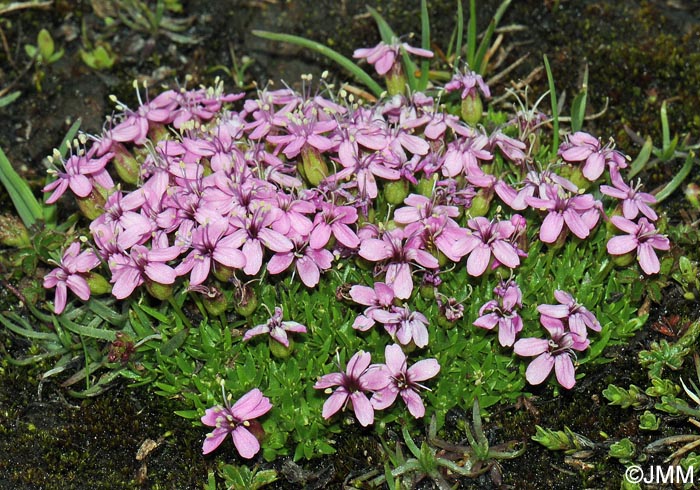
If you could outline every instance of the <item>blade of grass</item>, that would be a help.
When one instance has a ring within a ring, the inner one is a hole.
[[[33,194],[29,186],[17,173],[14,169],[1,148],[0,149],[0,181],[6,189],[23,223],[28,228],[43,218],[43,211],[41,206]]]
[[[659,192],[655,196],[658,203],[669,197],[680,185],[690,173],[693,166],[697,163],[694,152],[691,151],[687,157],[683,166],[673,179]]]
[[[431,50],[430,33],[430,28],[429,15],[427,7],[427,0],[421,0],[421,35],[422,49]],[[417,85],[418,91],[423,91],[427,88],[430,63],[429,59],[425,58],[421,61],[421,75]]]
[[[490,47],[493,34],[501,19],[511,2],[511,0],[504,0],[499,6],[490,23],[475,56],[474,67],[471,69],[482,75],[486,72],[486,62],[485,57]]]
[[[628,175],[629,180],[632,178],[644,169],[651,155],[653,147],[653,143],[650,137],[647,137],[644,144],[637,157],[630,165],[630,171]]]
[[[577,132],[582,128],[585,117],[587,98],[588,74],[588,64],[585,67],[582,89],[580,93],[576,95],[572,103],[571,114],[571,132]]]
[[[548,59],[545,53],[543,57],[549,86],[551,106],[552,113],[553,135],[551,152],[552,158],[556,158],[559,145],[559,121],[558,106],[553,77]]]
[[[471,70],[475,69],[476,42],[477,36],[476,9],[475,0],[470,0],[470,15],[467,33],[467,62]]]
[[[462,4],[462,0],[457,0],[457,23],[456,28],[457,32],[456,36],[456,40],[455,59],[453,63],[453,67],[458,68],[461,57],[462,46],[464,30],[464,17]]]
[[[266,31],[254,30],[253,34],[261,38],[298,45],[312,50],[334,61],[349,72],[366,86],[378,97],[385,91],[372,77],[359,67],[351,60],[322,44],[297,36],[292,35],[275,33]]]

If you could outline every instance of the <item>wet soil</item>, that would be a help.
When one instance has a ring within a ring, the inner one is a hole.
[[[282,80],[295,87],[301,75],[331,69],[336,81],[345,78],[333,65],[312,53],[259,39],[250,33],[254,28],[305,36],[329,45],[349,57],[355,47],[376,44],[379,36],[363,5],[374,5],[402,35],[419,29],[419,1],[279,0],[182,1],[184,12],[173,17],[192,17],[190,27],[182,33],[198,40],[192,44],[175,44],[162,31],[138,32],[118,24],[107,28],[98,8],[110,2],[57,0],[49,10],[32,9],[5,15],[0,21],[5,46],[0,52],[0,89],[21,90],[20,98],[0,110],[0,144],[16,167],[36,189],[41,187],[45,170],[43,161],[78,117],[87,132],[99,132],[112,107],[109,94],[134,107],[137,102],[132,80],[148,81],[149,86],[210,83],[218,74],[231,89],[235,81],[221,66],[232,67],[231,53],[255,59],[244,81]],[[668,100],[672,132],[700,134],[700,8],[694,2],[525,0],[513,3],[500,25],[523,27],[504,32],[504,57],[494,74],[529,52],[529,58],[491,89],[495,95],[530,75],[541,63],[543,53],[549,57],[558,89],[567,94],[563,113],[580,86],[585,62],[589,67],[589,114],[600,112],[608,98],[608,110],[586,127],[604,138],[613,135],[624,152],[636,155],[638,147],[626,129],[660,140],[659,111],[662,100]],[[199,454],[202,431],[172,413],[177,407],[166,399],[120,385],[97,399],[71,400],[54,384],[36,381],[42,367],[14,367],[3,359],[0,372],[0,489],[201,488],[214,464]],[[627,346],[606,353],[616,361],[587,375],[574,391],[553,398],[550,389],[535,390],[531,408],[504,406],[495,409],[485,426],[490,442],[528,441],[527,455],[501,464],[504,488],[619,488],[622,465],[608,459],[603,432],[612,438],[628,437],[642,446],[654,436],[638,433],[637,412],[608,406],[600,392],[609,384],[646,386],[646,374],[637,363],[637,353],[664,336],[645,327]],[[338,445],[339,455],[306,463],[276,462],[282,480],[269,488],[343,488],[344,479],[377,469],[378,442],[361,431],[350,431]],[[562,454],[551,452],[530,440],[536,424],[558,430],[566,426],[600,443],[588,459],[566,464]],[[32,79],[36,67],[28,68],[23,44],[34,43],[39,29],[46,28],[66,54],[57,62],[40,70],[45,74],[39,92]],[[685,320],[700,317],[698,303],[685,301],[676,286],[667,287],[662,304],[652,306],[649,325],[674,312]],[[113,70],[97,71],[86,66],[80,59],[81,38],[108,43],[118,56]],[[446,46],[454,25],[454,1],[431,0],[432,31],[437,45]],[[687,222],[693,214],[679,193],[663,205],[671,223]],[[649,170],[644,176],[649,189],[668,181],[678,169],[668,167]],[[22,341],[2,330],[0,340],[12,355],[28,349]],[[460,488],[497,488],[488,475],[460,482]],[[499,2],[480,2],[479,19],[482,30]],[[144,460],[136,460],[138,449],[147,438],[161,443]],[[446,421],[452,442],[460,442],[456,421],[465,414],[453,413]],[[531,81],[533,99],[547,90],[542,72]],[[683,423],[670,418],[664,430],[671,433]],[[0,207],[9,207],[7,194],[0,188]],[[0,292],[5,304],[14,300],[7,290]],[[239,463],[231,454],[229,463]]]

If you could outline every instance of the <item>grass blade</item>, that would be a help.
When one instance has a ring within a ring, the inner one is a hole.
[[[421,23],[422,27],[421,32],[421,36],[422,48],[427,50],[431,49],[429,13],[428,12],[426,0],[421,0]],[[423,91],[427,88],[430,65],[429,59],[424,58],[421,62],[421,75],[417,85],[418,91]]]
[[[676,175],[660,192],[655,195],[657,202],[658,203],[669,197],[680,185],[690,173],[693,167],[696,163],[695,154],[691,151],[686,159],[684,164],[680,171]]]
[[[577,94],[572,103],[571,114],[571,129],[573,133],[581,130],[585,117],[587,98],[588,74],[588,64],[585,67],[583,83],[581,92]]]
[[[297,36],[292,35],[275,33],[267,31],[254,30],[253,34],[261,38],[298,45],[312,50],[334,61],[349,72],[372,91],[377,98],[385,91],[372,77],[359,67],[351,60],[337,52],[319,43]]]
[[[554,81],[549,62],[545,53],[544,58],[544,62],[549,86],[551,106],[552,113],[553,135],[551,152],[552,158],[556,158],[559,145],[559,121],[558,106],[555,89]]]
[[[470,15],[467,33],[467,62],[470,70],[475,70],[476,41],[477,37],[476,10],[475,0],[470,0]]]
[[[24,225],[28,228],[43,218],[43,212],[42,207],[34,196],[29,186],[17,173],[14,169],[1,148],[0,149],[0,181],[6,189]]]
[[[644,169],[652,153],[653,145],[651,138],[647,137],[644,144],[637,157],[630,165],[630,171],[628,175],[629,180],[632,178]]]
[[[453,63],[453,67],[459,69],[459,62],[461,58],[461,55],[464,30],[464,20],[463,9],[461,0],[457,0],[457,23],[456,28],[457,32],[456,36],[456,40],[455,59]]]

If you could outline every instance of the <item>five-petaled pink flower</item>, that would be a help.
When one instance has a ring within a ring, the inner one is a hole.
[[[526,371],[526,380],[533,385],[541,384],[549,375],[554,367],[557,380],[564,388],[571,389],[575,384],[575,369],[572,359],[575,355],[575,351],[583,351],[589,346],[589,339],[582,339],[576,334],[566,330],[561,320],[542,315],[540,321],[552,338],[548,340],[539,338],[527,338],[519,339],[514,345],[514,352],[521,356],[531,357],[536,356],[530,363]]]
[[[322,416],[327,419],[346,406],[349,401],[357,419],[363,427],[372,424],[374,420],[374,410],[366,393],[384,388],[387,382],[385,373],[376,366],[370,366],[371,354],[359,350],[349,361],[345,373],[340,372],[328,374],[321,376],[314,386],[315,389],[324,389],[330,396],[323,405]],[[338,386],[334,391],[330,390],[334,386]]]
[[[455,248],[463,255],[469,254],[467,261],[467,271],[472,276],[479,276],[485,272],[491,260],[492,255],[502,264],[512,269],[518,267],[520,263],[518,251],[509,240],[517,230],[511,221],[491,221],[483,217],[477,217],[469,220],[467,224],[474,231],[470,235],[459,241]]]
[[[386,374],[388,383],[385,387],[375,392],[371,399],[372,406],[378,410],[383,410],[393,404],[399,394],[406,404],[410,413],[416,418],[424,417],[425,408],[419,393],[419,389],[428,389],[419,383],[437,375],[440,370],[440,366],[437,360],[432,358],[419,361],[408,367],[405,354],[398,344],[385,346],[385,363],[382,367]]]
[[[658,273],[660,269],[660,262],[653,249],[664,250],[670,250],[670,243],[667,237],[658,233],[654,225],[645,218],[641,218],[637,224],[620,216],[614,216],[610,219],[614,225],[621,230],[628,234],[612,237],[607,244],[607,252],[613,255],[622,255],[636,250],[637,259],[644,273],[648,275]]]
[[[257,388],[248,392],[231,407],[225,398],[226,407],[218,406],[207,409],[201,419],[202,424],[216,428],[208,434],[203,444],[203,454],[207,454],[213,451],[221,444],[228,434],[231,434],[235,446],[238,452],[243,458],[250,459],[260,451],[260,444],[257,438],[250,430],[253,425],[260,425],[255,419],[267,413],[272,407],[270,400]]]
[[[243,337],[243,341],[246,341],[257,335],[269,334],[271,338],[289,348],[289,340],[286,332],[307,333],[306,327],[298,322],[290,321],[283,321],[283,311],[281,307],[275,307],[274,313],[270,319],[264,324],[258,325],[246,331]]]
[[[429,50],[413,47],[405,43],[396,42],[391,44],[387,44],[382,41],[378,45],[371,48],[366,48],[356,49],[353,54],[353,58],[366,58],[367,62],[373,65],[379,75],[384,75],[390,71],[394,65],[397,57],[402,49],[409,53],[419,56],[429,58],[433,58],[433,53]]]
[[[601,331],[601,325],[595,316],[584,306],[578,303],[570,294],[560,290],[555,290],[554,295],[556,299],[560,304],[556,305],[541,304],[536,309],[542,314],[553,318],[566,319],[568,323],[569,330],[579,336],[580,340],[587,338],[587,328],[597,332]]]
[[[61,261],[58,267],[52,270],[45,278],[43,284],[43,288],[51,288],[56,287],[54,303],[54,310],[56,314],[62,313],[65,308],[67,300],[67,289],[72,290],[82,301],[87,301],[90,296],[90,290],[85,275],[91,270],[98,266],[100,262],[95,253],[91,250],[80,252],[80,242],[73,242],[64,253]]]

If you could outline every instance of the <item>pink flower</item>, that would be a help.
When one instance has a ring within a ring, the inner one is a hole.
[[[559,237],[565,224],[572,233],[582,239],[586,239],[599,220],[598,202],[590,194],[570,195],[562,188],[557,185],[549,184],[544,186],[544,196],[540,190],[541,198],[525,197],[527,204],[534,208],[548,212],[540,228],[540,240],[546,243],[554,243]]]
[[[626,167],[627,165],[623,156],[609,145],[602,147],[598,139],[587,133],[579,131],[569,136],[567,141],[562,144],[559,149],[559,154],[566,162],[579,162],[584,161],[582,172],[584,176],[590,181],[596,181],[602,174],[605,169],[606,164],[617,169]]]
[[[129,255],[113,255],[110,259],[109,267],[112,273],[111,281],[114,285],[111,293],[118,299],[123,299],[127,297],[139,286],[147,280],[160,284],[168,285],[174,283],[177,275],[174,269],[165,263],[176,258],[180,253],[180,247],[167,247],[163,248],[155,247],[150,250],[140,245],[134,245],[130,250]]]
[[[542,314],[553,318],[562,319],[567,319],[569,330],[578,335],[580,339],[586,339],[587,335],[586,327],[597,332],[602,328],[596,317],[584,306],[580,304],[569,294],[561,290],[557,290],[553,293],[556,299],[561,304],[557,305],[538,305],[537,310]]]
[[[509,221],[490,221],[482,216],[468,220],[467,224],[474,232],[462,240],[456,246],[457,251],[463,255],[469,254],[467,261],[467,272],[473,276],[479,276],[485,272],[491,260],[492,255],[502,264],[512,269],[520,265],[520,259],[517,249],[511,244],[509,240],[516,230],[514,225]]]
[[[541,322],[550,334],[551,339],[529,338],[519,339],[514,345],[514,352],[521,356],[531,357],[536,356],[534,360],[530,363],[526,371],[526,380],[533,385],[541,384],[549,375],[554,367],[557,380],[564,388],[571,389],[575,384],[575,370],[572,359],[575,355],[574,351],[584,351],[590,343],[587,339],[582,339],[574,333],[566,331],[561,320],[545,316],[541,316]]]
[[[353,54],[353,58],[366,58],[367,62],[373,65],[379,75],[384,75],[389,72],[394,65],[397,57],[402,47],[407,52],[420,56],[432,59],[433,55],[431,51],[413,47],[405,43],[400,43],[396,42],[389,45],[381,41],[377,46],[370,48],[366,48],[356,49]]]
[[[275,307],[274,313],[267,323],[258,325],[246,331],[243,337],[243,341],[246,341],[257,335],[269,334],[272,339],[289,348],[289,342],[287,332],[306,333],[307,331],[306,327],[298,322],[288,321],[282,321],[283,315],[283,311],[281,307]]]
[[[428,320],[422,313],[410,310],[407,305],[400,307],[393,306],[390,311],[382,310],[375,310],[372,317],[378,322],[383,324],[388,333],[394,338],[394,337],[403,345],[408,345],[412,340],[417,347],[425,347],[429,341],[429,336],[427,328]]]
[[[477,90],[478,88],[487,99],[491,97],[489,88],[483,80],[482,76],[471,70],[468,70],[463,73],[455,73],[450,81],[444,87],[447,93],[461,90],[461,99],[465,99],[469,97],[475,98],[478,94]]]
[[[645,274],[649,275],[658,273],[660,269],[660,263],[653,249],[664,250],[670,250],[670,243],[667,237],[658,233],[654,226],[645,218],[641,218],[637,224],[627,219],[620,216],[614,216],[610,219],[616,227],[629,234],[612,237],[607,244],[607,252],[613,255],[623,255],[636,249],[637,260]]]
[[[355,285],[351,287],[349,294],[353,301],[362,305],[367,306],[363,314],[358,316],[353,323],[353,328],[363,331],[366,331],[374,325],[376,321],[374,317],[375,313],[380,310],[389,310],[393,303],[395,296],[392,288],[381,282],[375,282],[374,288],[360,285]]]
[[[382,389],[387,383],[385,372],[375,366],[370,366],[371,354],[359,350],[349,361],[345,373],[340,372],[328,374],[321,376],[314,386],[315,389],[324,389],[330,396],[323,405],[322,416],[327,419],[346,406],[349,401],[357,419],[363,427],[373,423],[374,419],[374,410],[365,392]],[[334,391],[329,389],[334,386],[339,387]]]
[[[235,446],[239,454],[244,458],[249,459],[259,452],[260,446],[258,439],[250,430],[254,424],[261,430],[260,424],[255,419],[267,413],[273,407],[269,399],[263,395],[261,391],[257,388],[248,392],[231,407],[226,399],[226,407],[218,406],[207,409],[201,419],[202,424],[216,428],[208,434],[203,444],[203,454],[208,454],[213,451],[221,444],[228,434],[231,434]]]
[[[415,235],[409,236],[402,229],[398,228],[384,233],[381,240],[370,238],[363,240],[360,246],[359,255],[367,260],[374,262],[386,262],[386,277],[385,282],[392,287],[397,298],[404,299],[409,298],[413,290],[413,283],[411,275],[411,264],[416,263],[431,270],[440,266],[437,259],[423,249],[421,238]]]
[[[333,261],[333,254],[324,248],[319,249],[311,248],[305,240],[298,236],[292,239],[294,246],[294,250],[286,252],[279,252],[272,256],[267,265],[267,270],[272,274],[278,274],[289,268],[294,262],[296,265],[296,270],[303,283],[308,287],[312,288],[316,286],[320,279],[320,272],[330,269]]]
[[[372,406],[378,410],[382,410],[393,404],[399,394],[406,404],[410,413],[416,418],[424,417],[425,408],[419,393],[420,389],[428,389],[419,383],[437,375],[440,370],[440,366],[437,360],[432,358],[419,361],[408,367],[405,354],[398,344],[385,346],[385,364],[384,369],[388,378],[388,384],[383,388],[375,392],[371,399]]]
[[[93,184],[97,184],[104,189],[112,189],[114,184],[109,174],[105,169],[106,164],[112,159],[114,153],[108,153],[98,158],[94,158],[98,146],[94,145],[87,153],[82,152],[71,156],[66,160],[62,162],[65,172],[50,170],[57,175],[57,179],[44,187],[43,192],[54,191],[46,200],[47,205],[55,203],[68,188],[78,197],[83,198],[89,196],[93,189]]]
[[[80,242],[73,242],[65,251],[58,267],[52,270],[45,278],[43,284],[43,288],[56,288],[54,303],[54,313],[59,314],[64,311],[67,301],[67,289],[71,289],[82,301],[87,301],[90,296],[90,288],[84,276],[90,271],[99,265],[99,260],[92,250],[87,250],[80,253]]]
[[[648,205],[656,203],[656,199],[653,195],[638,191],[641,187],[641,181],[633,188],[626,184],[622,179],[619,173],[616,172],[611,174],[611,179],[614,186],[600,185],[600,193],[623,200],[621,204],[623,215],[626,219],[631,220],[635,219],[640,212],[651,221],[655,221],[658,217],[653,209]]]
[[[514,281],[502,282],[494,289],[494,293],[498,296],[498,300],[491,300],[485,303],[479,310],[480,317],[473,324],[476,326],[490,330],[498,325],[498,335],[500,345],[507,347],[512,346],[515,341],[515,336],[523,329],[523,322],[517,310],[522,306],[522,294],[517,284]]]

